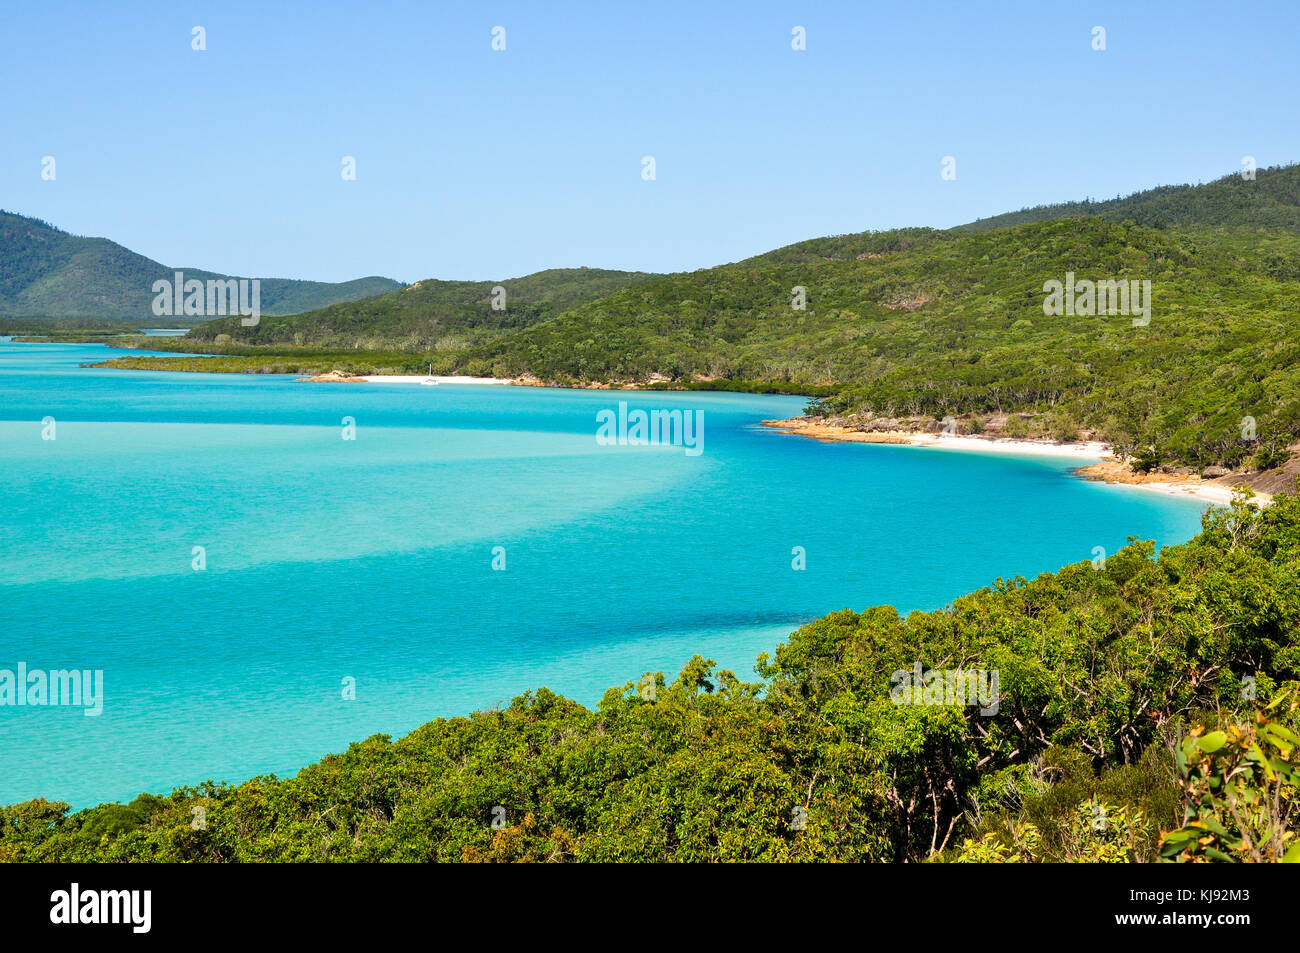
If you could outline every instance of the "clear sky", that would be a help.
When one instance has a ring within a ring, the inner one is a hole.
[[[948,226],[1028,205],[1087,197],[1106,198],[1159,184],[1204,181],[1238,170],[1245,154],[1266,165],[1300,160],[1300,3],[1118,2],[681,2],[530,2],[68,3],[7,3],[0,23],[0,205],[79,234],[106,236],[166,264],[248,275],[342,280],[375,273],[397,278],[508,278],[549,267],[581,265],[659,271],[707,267],[815,236],[910,225]],[[940,178],[943,156],[956,158],[956,180]],[[1092,50],[1093,26],[1106,28],[1106,51]],[[791,50],[793,27],[806,29],[806,51]],[[506,51],[491,49],[494,26],[505,26]],[[340,176],[345,155],[356,157],[356,181]],[[642,179],[642,156],[655,156],[655,181]],[[206,51],[191,49],[195,25],[206,30]],[[55,180],[40,177],[44,156],[55,157]]]

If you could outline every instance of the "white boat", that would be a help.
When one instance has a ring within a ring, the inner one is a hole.
[[[432,375],[432,365],[429,364],[429,376],[419,383],[423,386],[436,386],[440,383]]]

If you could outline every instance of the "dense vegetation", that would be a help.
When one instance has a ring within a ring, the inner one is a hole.
[[[511,336],[483,353],[506,375],[527,371],[546,379],[638,379],[657,373],[688,379],[694,375],[840,385],[840,395],[822,410],[859,419],[964,417],[1018,412],[1033,415],[1034,429],[1071,437],[1083,426],[1097,431],[1124,450],[1154,446],[1157,456],[1197,465],[1238,461],[1263,446],[1284,447],[1300,436],[1300,339],[1293,316],[1300,302],[1300,237],[1248,231],[1201,230],[1172,233],[1094,220],[1065,220],[987,233],[890,233],[817,240],[733,266],[652,280]],[[1131,317],[1044,316],[1042,284],[1069,271],[1085,276],[1143,277],[1152,281],[1155,304],[1150,326],[1133,328]],[[789,288],[808,288],[808,311],[790,309]],[[1257,419],[1257,441],[1242,441],[1241,420],[1248,415]],[[1282,263],[1260,252],[1267,246]]]
[[[181,329],[191,327],[194,319],[159,319],[147,325],[136,322],[128,322],[115,319],[91,318],[24,318],[0,317],[0,335],[43,335],[56,334],[72,336],[80,333],[87,337],[137,333],[142,326]]]
[[[111,346],[154,351],[177,351],[212,355],[200,357],[188,356],[166,357],[124,357],[96,363],[90,366],[109,366],[121,369],[156,370],[160,369],[208,373],[293,374],[312,375],[336,370],[351,375],[384,374],[424,374],[428,363],[422,355],[390,350],[357,351],[290,346],[251,347],[243,345],[195,343],[187,335],[183,338],[161,338],[140,336],[113,341]]]
[[[288,778],[261,777],[236,786],[211,784],[70,813],[66,805],[39,800],[0,809],[0,860],[449,860],[1010,860],[1297,859],[1296,694],[1300,687],[1300,499],[1282,496],[1265,509],[1239,504],[1210,512],[1197,539],[1153,553],[1152,543],[1135,542],[1100,564],[1082,563],[1033,579],[1001,580],[938,611],[901,616],[890,606],[834,613],[803,628],[755,667],[763,682],[748,683],[696,656],[670,685],[661,674],[610,690],[594,712],[541,688],[500,709],[429,723],[396,743],[377,735]],[[997,670],[999,710],[988,718],[972,707],[894,704],[890,695],[893,672],[926,668]]]
[[[966,430],[1067,439],[1096,434],[1147,468],[1164,465],[1269,469],[1283,463],[1300,435],[1300,237],[1279,209],[1300,215],[1300,165],[1205,185],[1145,192],[1090,218],[1061,218],[990,230],[900,230],[814,239],[723,267],[659,276],[591,271],[547,272],[507,282],[507,310],[490,308],[490,283],[430,282],[368,300],[243,328],[234,319],[215,322],[160,347],[225,353],[247,358],[221,370],[273,369],[299,359],[297,370],[417,370],[538,379],[561,384],[653,381],[746,389],[765,382],[789,392],[832,395],[812,410],[858,428],[924,428],[951,416]],[[1150,322],[1134,326],[1135,315],[1044,314],[1045,284],[1073,273],[1080,279],[1150,281]],[[123,366],[193,369],[193,362],[136,359]],[[795,288],[805,289],[804,309],[793,308]],[[1149,223],[1108,219],[1131,212]]]
[[[1092,216],[1160,227],[1172,225],[1230,225],[1290,229],[1300,229],[1300,176],[1295,175],[1296,165],[1256,170],[1255,180],[1244,178],[1239,171],[1204,185],[1162,186],[1109,200],[1070,202],[1032,207],[979,220],[960,227],[969,230],[990,229],[1067,217]]]
[[[238,344],[275,347],[287,345],[320,349],[341,348],[370,351],[403,350],[408,352],[455,351],[543,321],[583,303],[636,284],[652,276],[642,273],[577,268],[549,270],[502,282],[480,282],[427,280],[365,300],[335,305],[307,314],[265,320],[253,328],[243,327],[238,318],[220,319],[203,325],[187,335],[187,342],[215,342],[223,335]],[[493,307],[495,288],[504,288],[504,294]]]
[[[113,346],[137,335],[137,329],[126,325],[89,319],[78,321],[64,319],[55,321],[26,320],[8,321],[0,318],[0,335],[9,336],[14,343],[93,343]]]
[[[152,314],[153,282],[159,279],[171,280],[176,269],[168,267],[106,239],[75,236],[37,219],[0,211],[0,315],[51,318],[129,319],[138,327],[172,326],[171,319],[159,319]],[[261,278],[260,307],[266,315],[289,314],[320,308],[331,303],[369,297],[400,286],[399,282],[374,276],[340,283]],[[184,267],[185,277],[205,280],[229,276]]]

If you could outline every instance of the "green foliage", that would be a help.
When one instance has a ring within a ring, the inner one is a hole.
[[[1011,826],[1009,844],[990,832],[979,840],[966,839],[953,862],[962,863],[1053,862],[1126,863],[1138,860],[1142,845],[1149,838],[1149,826],[1140,810],[1131,812],[1128,808],[1090,799],[1078,805],[1072,815],[1057,834],[1064,847],[1058,852],[1049,852],[1037,826],[1031,823]]]
[[[1249,674],[1262,705],[1300,687],[1300,500],[1283,495],[1261,510],[1244,502],[1208,513],[1195,541],[1162,549],[1137,541],[1095,568],[1087,561],[1032,579],[1001,580],[938,611],[900,615],[889,606],[835,612],[802,628],[755,667],[762,682],[745,682],[696,656],[671,683],[661,675],[611,689],[593,711],[544,689],[515,698],[507,708],[431,722],[398,741],[376,735],[287,778],[259,777],[238,785],[211,784],[70,813],[66,804],[35,801],[0,809],[0,859],[34,861],[547,861],[602,860],[688,861],[1149,860],[1156,856],[1155,829],[1178,824],[1182,797],[1171,753],[1190,725],[1243,720],[1242,677]],[[919,662],[928,669],[999,671],[998,712],[987,717],[974,707],[896,704],[890,693],[895,674]],[[1269,778],[1239,772],[1257,762],[1225,730],[1225,740],[1206,762],[1187,755],[1196,785],[1223,776],[1206,809],[1222,811],[1223,788],[1264,790]],[[1253,735],[1275,775],[1293,763],[1293,714],[1272,718]],[[1270,842],[1249,825],[1251,843],[1294,844],[1294,798],[1286,794],[1287,813],[1269,815]]]
[[[155,344],[158,338],[139,338],[122,346],[158,350],[192,350],[199,354],[211,350],[214,356],[184,356],[171,357],[137,356],[117,358],[94,363],[89,366],[124,369],[184,371],[204,373],[239,373],[315,375],[335,371],[343,374],[359,376],[381,374],[425,374],[431,362],[435,373],[442,373],[435,355],[424,355],[399,352],[372,351],[358,352],[289,347],[252,349],[235,346],[186,348],[167,343],[160,346]]]
[[[979,220],[960,227],[965,230],[985,230],[1066,217],[1090,216],[1157,227],[1194,224],[1263,226],[1271,228],[1300,229],[1300,176],[1296,175],[1297,165],[1258,169],[1254,180],[1243,179],[1239,173],[1233,173],[1205,185],[1162,186],[1112,200],[1072,202],[1035,207]],[[1297,261],[1280,256],[1270,258],[1269,269],[1297,277]]]
[[[958,852],[958,860],[978,860],[990,850],[1006,861],[1068,862],[1094,858],[1102,848],[1123,846],[1123,860],[1146,861],[1157,859],[1157,826],[1181,816],[1181,799],[1173,765],[1163,743],[1150,744],[1138,759],[1125,764],[1097,766],[1097,760],[1076,746],[1052,746],[1028,764],[1011,769],[978,806],[973,838],[968,838]]]
[[[1030,437],[1034,434],[1034,430],[1025,418],[1019,415],[1014,415],[1009,417],[1002,431],[1003,436],[1015,439],[1022,439]]]
[[[534,325],[578,305],[635,285],[652,276],[642,273],[579,268],[549,270],[502,282],[441,281],[431,278],[363,300],[348,300],[305,314],[265,319],[254,327],[244,327],[238,317],[213,320],[193,330],[185,339],[186,344],[214,342],[219,334],[227,334],[235,345],[250,348],[291,346],[316,349],[400,350],[448,356],[462,352],[476,344]],[[464,356],[458,366],[468,374],[465,363],[476,359],[492,362],[486,351]],[[494,288],[505,288],[504,308],[494,307]]]
[[[88,318],[0,318],[0,335],[13,335],[16,339],[36,337],[46,338],[58,342],[86,342],[106,343],[116,336],[136,334],[141,326],[155,327],[166,326],[188,326],[188,321],[174,324],[163,319],[155,319],[149,322],[130,323],[112,319]]]
[[[1295,828],[1300,819],[1300,768],[1296,756],[1300,740],[1291,728],[1262,711],[1256,713],[1255,725],[1227,723],[1220,730],[1193,729],[1175,751],[1186,801],[1184,825],[1161,836],[1161,856],[1180,861],[1300,862],[1300,839]],[[1283,699],[1279,698],[1269,708],[1276,708]],[[1290,709],[1293,716],[1297,706],[1293,703]]]

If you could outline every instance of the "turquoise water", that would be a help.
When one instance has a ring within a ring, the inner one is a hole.
[[[1190,501],[1076,480],[1072,461],[822,443],[763,430],[757,421],[799,413],[799,398],[717,394],[633,394],[503,387],[303,384],[286,377],[146,373],[79,368],[113,353],[98,345],[0,344],[0,668],[78,668],[104,671],[104,709],[98,718],[71,707],[0,707],[0,805],[40,795],[82,806],[209,779],[238,781],[263,772],[287,773],[374,733],[402,734],[430,719],[491,707],[542,684],[587,704],[650,669],[675,673],[696,651],[749,678],[756,654],[771,650],[797,626],[835,609],[890,602],[905,610],[935,608],[1000,576],[1031,575],[1122,547],[1130,534],[1174,543],[1195,535],[1203,507]],[[672,447],[601,447],[595,442],[596,414],[623,399],[632,407],[702,409],[705,451],[697,457]],[[806,548],[806,571],[790,568],[795,546]],[[206,570],[191,568],[195,546],[205,547]],[[41,439],[45,417],[55,418],[56,440]],[[343,700],[344,678],[355,678],[356,700]],[[491,568],[497,546],[505,548],[505,571]],[[345,416],[355,419],[355,440],[343,440]]]

